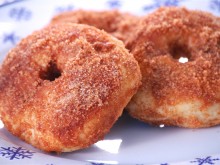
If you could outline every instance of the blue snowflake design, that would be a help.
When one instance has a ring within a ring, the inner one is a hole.
[[[145,5],[143,8],[144,11],[147,11],[151,10],[164,6],[178,6],[180,1],[182,0],[154,0],[154,3],[150,5]]]
[[[210,3],[210,8],[219,12],[220,12],[220,0],[211,0]]]
[[[59,13],[67,11],[71,11],[75,9],[74,5],[70,4],[66,6],[59,6],[55,8],[55,13]]]
[[[3,38],[2,42],[5,44],[8,43],[12,43],[10,44],[15,45],[21,38],[14,33],[16,32],[9,32],[11,33],[7,33],[3,34]]]
[[[108,8],[109,7],[112,9],[121,7],[121,2],[118,0],[111,0],[107,1]]]
[[[12,8],[9,12],[9,17],[17,21],[25,20],[26,21],[30,19],[32,15],[32,12],[24,7],[19,7],[21,8]]]
[[[192,163],[197,163],[197,165],[201,165],[210,164],[211,165],[215,164],[215,161],[219,161],[220,159],[218,158],[213,158],[210,156],[203,158],[196,158],[196,160],[194,161],[189,162]]]
[[[35,152],[32,152],[28,150],[24,149],[21,147],[0,147],[0,156],[7,158],[11,160],[16,159],[22,159],[27,158],[31,159]]]

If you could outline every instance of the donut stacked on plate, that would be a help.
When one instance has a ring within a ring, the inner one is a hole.
[[[136,34],[129,42],[127,46],[138,62],[141,69],[142,77],[142,84],[137,93],[127,107],[129,110],[130,115],[145,122],[158,125],[161,124],[191,128],[209,127],[220,124],[220,18],[204,12],[196,11],[190,11],[184,8],[178,8],[173,7],[169,8],[161,8],[143,19]],[[185,63],[181,63],[181,57],[189,60]]]
[[[14,48],[9,52],[0,69],[0,114],[6,128],[15,135],[36,147],[46,151],[67,152],[87,147],[103,138],[122,113],[126,105],[130,115],[145,122],[152,124],[163,124],[191,128],[207,127],[220,124],[220,40],[220,19],[207,13],[196,11],[189,11],[183,8],[173,8],[162,8],[145,17],[139,17],[116,11],[106,11],[100,12],[80,10],[61,14],[52,19],[51,24],[41,30],[37,31],[25,38]],[[181,63],[177,60],[181,57],[189,58],[187,63]]]
[[[116,10],[110,11],[93,11],[79,10],[75,10],[77,11],[65,12],[60,14],[56,16],[51,20],[51,24],[63,22],[68,22],[81,24],[85,24],[96,27],[97,28],[105,31],[122,41],[126,44],[129,38],[133,36],[133,33],[136,29],[137,25],[140,20],[140,17],[127,13],[122,13]]]
[[[40,149],[47,151],[67,152],[87,147],[99,140],[103,138],[121,114],[124,108],[137,90],[140,84],[141,76],[138,64],[134,58],[125,48],[122,42],[116,39],[105,32],[91,26],[78,24],[66,23],[60,24],[52,25],[34,33],[24,39],[13,49],[9,53],[2,66],[0,74],[0,109],[2,120],[8,130],[17,136]]]

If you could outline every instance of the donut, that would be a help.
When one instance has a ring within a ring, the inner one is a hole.
[[[88,147],[104,137],[122,113],[123,109],[137,90],[140,83],[141,75],[139,67],[137,62],[131,54],[125,48],[123,43],[105,32],[91,26],[68,23],[47,26],[44,29],[37,31],[25,38],[14,48],[9,52],[0,69],[0,115],[5,126],[11,133],[38,148],[45,151],[68,152]]]
[[[134,56],[138,62],[141,69],[142,77],[142,84],[138,91],[127,106],[128,111],[131,116],[147,123],[155,125],[176,126],[188,128],[197,128],[214,126],[220,124],[220,35],[220,18],[205,12],[200,11],[188,10],[184,8],[172,7],[162,7],[145,17],[141,22],[133,38],[128,42],[128,46]],[[182,63],[180,58],[185,58],[189,62]]]
[[[90,25],[105,31],[109,33],[115,37],[121,40],[125,43],[126,43],[128,39],[132,36],[132,32],[136,29],[136,26],[140,19],[138,16],[135,16],[129,13],[124,13],[117,10],[101,11],[94,11],[80,10],[76,10],[74,11],[70,11],[59,14],[52,18],[51,23],[69,22]]]

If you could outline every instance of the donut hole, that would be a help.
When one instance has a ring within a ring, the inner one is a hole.
[[[190,49],[186,46],[187,45],[176,43],[170,45],[170,50],[169,50],[172,57],[180,63],[186,63],[190,61],[191,53],[189,50]]]
[[[46,70],[41,71],[39,75],[42,80],[46,80],[53,81],[61,76],[61,71],[57,66],[57,65],[54,61],[50,61],[46,69]]]

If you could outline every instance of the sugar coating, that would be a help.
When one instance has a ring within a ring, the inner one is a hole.
[[[85,24],[93,26],[97,28],[105,31],[117,38],[121,40],[126,44],[129,38],[133,36],[133,32],[136,28],[136,26],[140,20],[142,18],[129,13],[119,12],[118,10],[100,11],[77,10],[74,11],[70,11],[59,14],[56,16],[51,20],[51,24],[57,23],[68,22],[83,24]]]
[[[105,32],[89,26],[70,23],[51,25],[24,38],[15,48],[11,50],[1,66],[0,75],[0,113],[3,121],[7,129],[15,135],[26,141],[36,147],[46,151],[67,152],[87,147],[104,137],[121,114],[124,108],[139,87],[141,78],[139,66],[134,58],[124,47],[123,43],[109,35]]]
[[[186,8],[171,7],[161,8],[144,18],[140,24],[139,29],[133,38],[129,41],[128,46],[131,51],[139,63],[143,78],[141,87],[128,106],[129,111],[132,116],[148,123],[157,124],[162,124],[194,128],[203,127],[207,127],[220,124],[220,64],[220,18],[204,12],[187,10]],[[186,63],[181,63],[177,61],[181,57],[186,57],[190,60]]]

